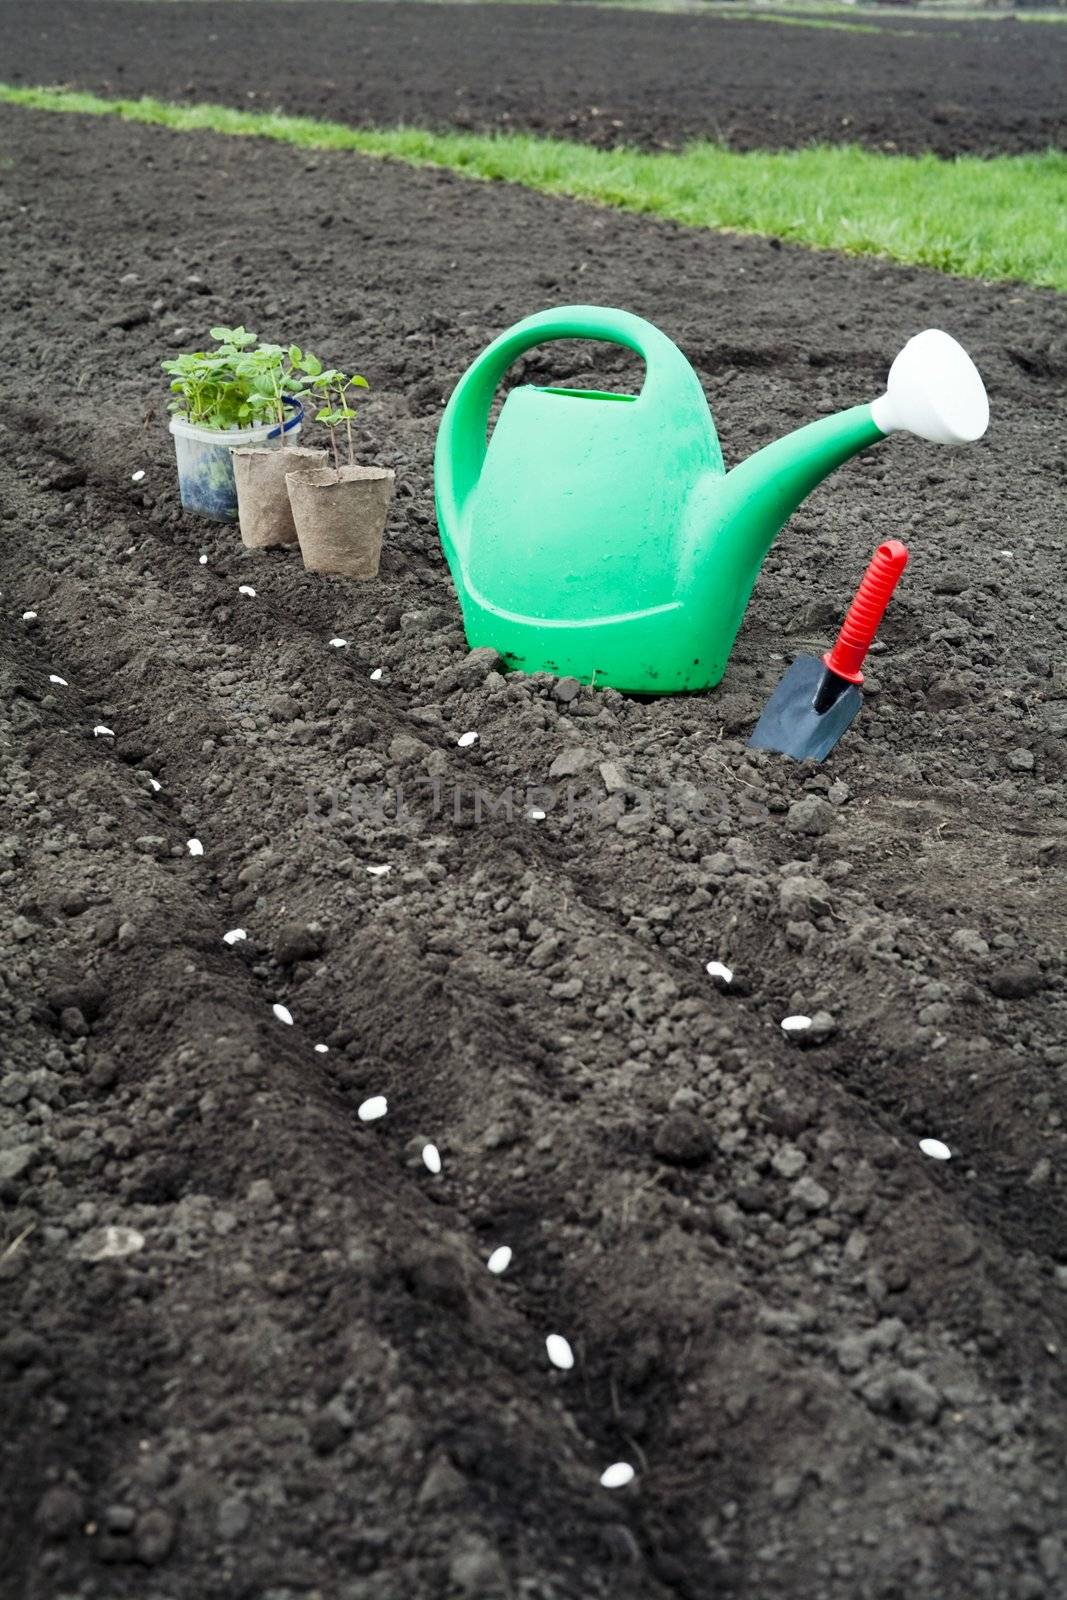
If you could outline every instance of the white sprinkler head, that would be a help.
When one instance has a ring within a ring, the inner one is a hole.
[[[872,405],[872,418],[883,433],[905,430],[937,444],[962,444],[976,441],[985,433],[989,419],[989,405],[982,379],[970,357],[957,341],[942,330],[928,329],[910,339],[895,358],[889,373],[886,393]]]

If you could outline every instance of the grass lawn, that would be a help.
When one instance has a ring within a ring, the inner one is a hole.
[[[990,280],[1013,280],[1067,290],[1067,152],[985,158],[887,155],[852,146],[827,146],[768,152],[737,152],[709,143],[694,143],[678,153],[653,154],[629,149],[603,150],[576,143],[521,134],[491,135],[435,132],[413,128],[373,130],[301,117],[209,105],[176,105],[149,98],[121,101],[63,89],[0,86],[0,102],[49,111],[110,116],[174,129],[268,138],[303,148],[350,151],[454,170],[472,178],[507,181],[628,211],[660,216],[686,225],[771,236],[810,247],[833,249]]]

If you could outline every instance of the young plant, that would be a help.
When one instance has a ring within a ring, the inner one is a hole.
[[[347,438],[348,466],[355,466],[352,422],[357,414],[347,398],[352,388],[369,388],[367,380],[358,374],[348,376],[336,369],[329,369],[316,375],[310,385],[317,402],[316,421],[328,428],[335,469],[341,468],[337,444],[337,429],[344,423]]]
[[[257,335],[241,327],[234,329],[216,328],[211,330],[211,337],[217,341],[218,349],[209,352],[201,351],[182,355],[160,365],[172,378],[170,388],[175,396],[168,409],[183,416],[193,425],[220,430],[239,426],[252,415],[248,377],[243,368],[248,347],[255,344]]]
[[[172,379],[170,387],[176,397],[168,407],[196,426],[224,431],[274,420],[284,432],[287,406],[307,393],[309,381],[323,371],[317,358],[292,345],[287,348],[273,343],[257,343],[258,335],[242,326],[232,329],[220,326],[209,330],[217,349],[191,353],[160,363]]]
[[[311,352],[305,353],[295,344],[286,348],[278,344],[263,343],[247,356],[253,403],[265,408],[284,430],[286,405],[305,398],[311,381],[322,372],[322,363]]]

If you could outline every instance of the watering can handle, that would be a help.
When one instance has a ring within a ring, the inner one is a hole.
[[[452,393],[442,417],[435,451],[435,478],[439,525],[444,541],[454,540],[460,531],[464,505],[480,477],[487,450],[487,426],[493,398],[506,369],[529,348],[554,340],[578,338],[616,343],[635,351],[644,361],[647,374],[637,402],[652,405],[695,404],[706,410],[706,401],[694,370],[676,345],[654,325],[631,313],[604,307],[575,305],[548,309],[524,319],[494,340],[464,373]]]

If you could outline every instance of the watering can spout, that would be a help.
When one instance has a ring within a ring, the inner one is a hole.
[[[860,405],[811,423],[766,446],[733,469],[709,501],[710,535],[706,524],[701,536],[706,550],[712,550],[719,589],[723,570],[732,571],[737,579],[736,610],[738,625],[761,564],[775,537],[806,496],[839,465],[892,432],[905,430],[936,444],[963,444],[980,438],[988,425],[988,402],[981,378],[965,350],[945,332],[929,329],[908,341],[892,364],[885,394],[871,404]]]
[[[719,681],[767,552],[783,526],[805,497],[831,472],[855,454],[886,436],[873,418],[871,405],[861,405],[806,425],[756,452],[723,477],[705,474],[690,500],[680,586],[701,597],[707,635],[716,642],[711,681]]]
[[[790,516],[818,484],[844,462],[886,435],[873,418],[871,405],[860,405],[808,424],[767,445],[734,468],[726,477],[725,487],[714,512],[716,542],[732,532],[737,541],[736,556],[757,570],[773,541]]]

